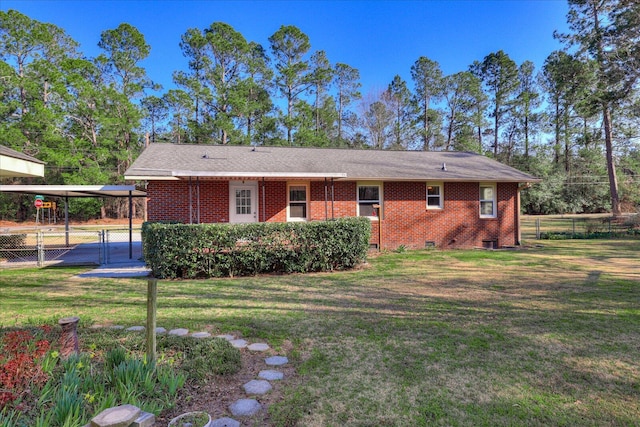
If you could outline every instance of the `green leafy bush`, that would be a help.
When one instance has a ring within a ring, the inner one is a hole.
[[[369,220],[365,218],[342,218],[337,220],[305,223],[208,224],[188,225],[184,224],[146,223],[142,227],[143,249],[145,260],[157,278],[199,278],[250,275],[273,272],[284,273],[340,270],[351,268],[364,261],[368,250],[371,229]]]

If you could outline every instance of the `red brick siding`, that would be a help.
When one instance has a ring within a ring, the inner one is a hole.
[[[440,210],[426,209],[426,184],[422,182],[384,182],[383,191],[382,247],[390,249],[403,245],[409,248],[424,248],[426,242],[433,242],[440,248],[481,247],[484,241],[497,241],[499,246],[516,244],[516,222],[519,216],[516,211],[517,183],[497,184],[497,217],[485,219],[479,217],[479,183],[444,183],[444,208]],[[311,181],[308,211],[310,220],[355,216],[357,212],[356,193],[358,183],[341,181],[326,184],[326,201],[324,181]],[[174,220],[189,223],[189,181],[150,181],[147,188],[148,196],[148,220]],[[229,222],[229,181],[200,181],[200,222]],[[287,183],[283,181],[258,181],[258,217],[260,221],[277,222],[286,222],[287,194]],[[371,243],[378,243],[378,221],[372,221],[372,234]],[[196,218],[197,207],[196,194],[194,189],[192,195],[192,209]]]

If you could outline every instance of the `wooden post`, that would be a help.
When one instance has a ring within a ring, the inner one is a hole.
[[[60,356],[64,361],[72,355],[77,355],[79,351],[79,343],[77,333],[77,328],[80,318],[78,317],[69,317],[60,319],[58,323],[62,327],[62,332],[60,340]]]
[[[156,357],[156,324],[157,302],[157,279],[152,279],[148,281],[147,310],[146,341],[147,345],[146,350],[147,363],[155,363]]]

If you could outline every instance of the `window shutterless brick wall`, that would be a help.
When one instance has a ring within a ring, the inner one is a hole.
[[[481,247],[487,242],[496,242],[499,247],[517,244],[517,183],[498,183],[497,188],[497,218],[479,218],[479,182],[444,183],[444,209],[426,209],[426,184],[422,182],[385,182],[383,188],[383,221],[372,221],[371,244],[378,244],[381,236],[382,248],[394,249],[401,245],[410,248],[423,248],[432,244],[439,248],[460,248]],[[357,215],[357,183],[350,181],[336,181],[333,185],[333,203],[331,181],[326,182],[326,202],[325,202],[325,181],[310,181],[308,214],[310,220],[320,220]],[[150,181],[147,186],[148,200],[148,217],[149,221],[170,220],[189,223],[189,181]],[[229,222],[229,182],[222,180],[200,180],[200,223]],[[286,222],[287,194],[287,183],[283,181],[260,181],[258,183],[258,217],[259,221]],[[195,184],[192,180],[192,210],[196,218],[197,205]]]

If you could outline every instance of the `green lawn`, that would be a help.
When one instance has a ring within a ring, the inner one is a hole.
[[[640,425],[640,240],[569,240],[565,241],[541,241],[542,247],[510,251],[412,251],[375,256],[359,271],[309,275],[269,276],[207,281],[161,281],[158,286],[158,325],[166,327],[208,328],[221,333],[239,333],[250,339],[264,339],[287,354],[297,368],[300,378],[291,382],[279,404],[269,408],[273,425],[328,426],[414,426],[443,425],[464,426],[565,425],[569,426]],[[146,279],[77,279],[72,277],[82,269],[0,270],[0,327],[49,322],[72,315],[81,316],[84,327],[94,323],[145,324]]]

